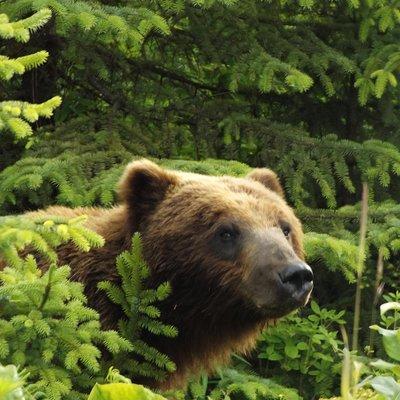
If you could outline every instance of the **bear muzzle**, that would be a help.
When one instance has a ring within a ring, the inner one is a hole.
[[[277,268],[258,268],[254,269],[246,283],[245,288],[245,292],[247,296],[264,315],[273,318],[278,318],[283,316],[298,308],[306,305],[310,297],[313,287],[313,273],[310,267],[302,261],[297,259],[284,266]]]
[[[311,292],[313,288],[313,273],[311,269],[305,262],[301,262],[290,265],[280,272],[278,274],[283,288],[286,293],[287,291],[287,298],[292,300],[295,307],[304,306],[308,302]]]
[[[310,267],[301,259],[301,255],[296,253],[290,238],[286,236],[281,228],[273,226],[254,229],[242,230],[242,237],[240,263],[243,267],[238,288],[247,304],[265,317],[272,318],[279,318],[302,306],[306,305],[310,297],[313,286],[313,273]]]

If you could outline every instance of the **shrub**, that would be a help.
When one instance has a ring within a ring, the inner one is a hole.
[[[327,396],[331,395],[335,390],[340,378],[340,350],[343,344],[337,336],[337,327],[346,323],[343,319],[344,311],[338,312],[319,307],[316,302],[312,300],[311,305],[312,313],[303,318],[296,314],[286,317],[275,326],[270,326],[263,332],[259,346],[259,358],[265,361],[262,373],[274,377],[277,381],[287,385],[296,382],[296,386],[303,395],[307,398],[317,394]]]

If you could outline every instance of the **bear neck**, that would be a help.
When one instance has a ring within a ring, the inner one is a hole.
[[[255,310],[251,308],[241,299],[227,288],[211,287],[209,282],[203,282],[199,279],[189,280],[187,276],[182,273],[169,280],[172,287],[172,294],[159,305],[162,320],[168,324],[174,325],[178,330],[178,337],[173,339],[149,335],[144,339],[170,357],[177,364],[177,370],[162,387],[171,387],[182,386],[190,375],[197,374],[204,372],[210,373],[219,365],[228,363],[232,352],[244,353],[253,348],[260,331],[267,321],[265,317]],[[161,274],[153,273],[149,282],[151,288],[169,279]]]

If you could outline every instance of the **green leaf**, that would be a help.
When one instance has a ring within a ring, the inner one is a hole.
[[[370,382],[371,385],[375,391],[384,395],[389,399],[397,399],[400,394],[400,384],[395,381],[392,377],[382,376],[378,376],[380,377],[373,378]]]
[[[309,346],[308,345],[308,344],[304,342],[300,342],[298,343],[297,343],[296,347],[300,350],[307,350]]]
[[[154,393],[141,385],[124,383],[113,383],[111,384],[103,384],[105,385],[96,384],[93,388],[87,400],[156,400],[167,400],[162,396]]]
[[[400,377],[400,365],[398,364],[390,363],[379,359],[379,360],[371,362],[370,365],[373,367],[383,371],[389,371],[395,375],[399,377]]]
[[[396,302],[389,302],[384,304],[383,303],[380,307],[380,312],[382,317],[386,312],[387,312],[391,310],[400,310],[400,303]]]
[[[311,301],[311,304],[310,305],[312,310],[315,314],[319,314],[320,313],[320,309],[318,305],[315,301]]]
[[[388,356],[396,360],[396,361],[400,361],[400,330],[390,330],[382,328],[378,326],[374,325],[375,326],[371,326],[371,329],[377,330],[382,336],[383,345]]]
[[[285,349],[284,350],[286,355],[290,358],[294,359],[299,357],[299,353],[298,349],[294,344],[290,343],[285,345]]]
[[[17,368],[13,365],[9,365],[4,367],[0,363],[0,399],[5,400],[24,400],[22,387],[23,381],[18,374]]]
[[[283,358],[280,354],[276,353],[272,353],[274,354],[270,354],[267,358],[272,361],[279,361],[283,359]]]

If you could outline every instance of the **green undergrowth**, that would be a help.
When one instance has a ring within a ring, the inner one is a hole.
[[[105,372],[110,364],[118,365],[132,377],[143,376],[158,380],[165,378],[166,374],[175,369],[175,365],[167,356],[150,346],[141,339],[141,330],[148,330],[157,335],[176,336],[177,332],[174,327],[162,324],[157,304],[169,295],[170,289],[167,281],[155,290],[145,290],[142,285],[149,272],[141,256],[139,235],[134,237],[132,251],[121,254],[116,261],[116,268],[121,277],[121,288],[113,286],[108,282],[103,282],[101,288],[106,291],[110,299],[120,305],[127,315],[121,319],[118,331],[102,329],[98,312],[88,306],[83,285],[70,279],[72,270],[66,265],[59,265],[56,250],[58,246],[68,243],[83,252],[104,245],[103,238],[84,227],[85,217],[72,219],[45,217],[10,217],[0,218],[0,329],[0,364],[6,367],[0,370],[0,393],[5,393],[1,400],[27,399],[70,400],[85,399],[91,387],[97,382],[103,383]],[[24,378],[19,379],[16,371],[11,365],[18,366]],[[46,262],[46,268],[36,260],[39,254],[39,261]],[[21,393],[21,384],[26,385]]]

